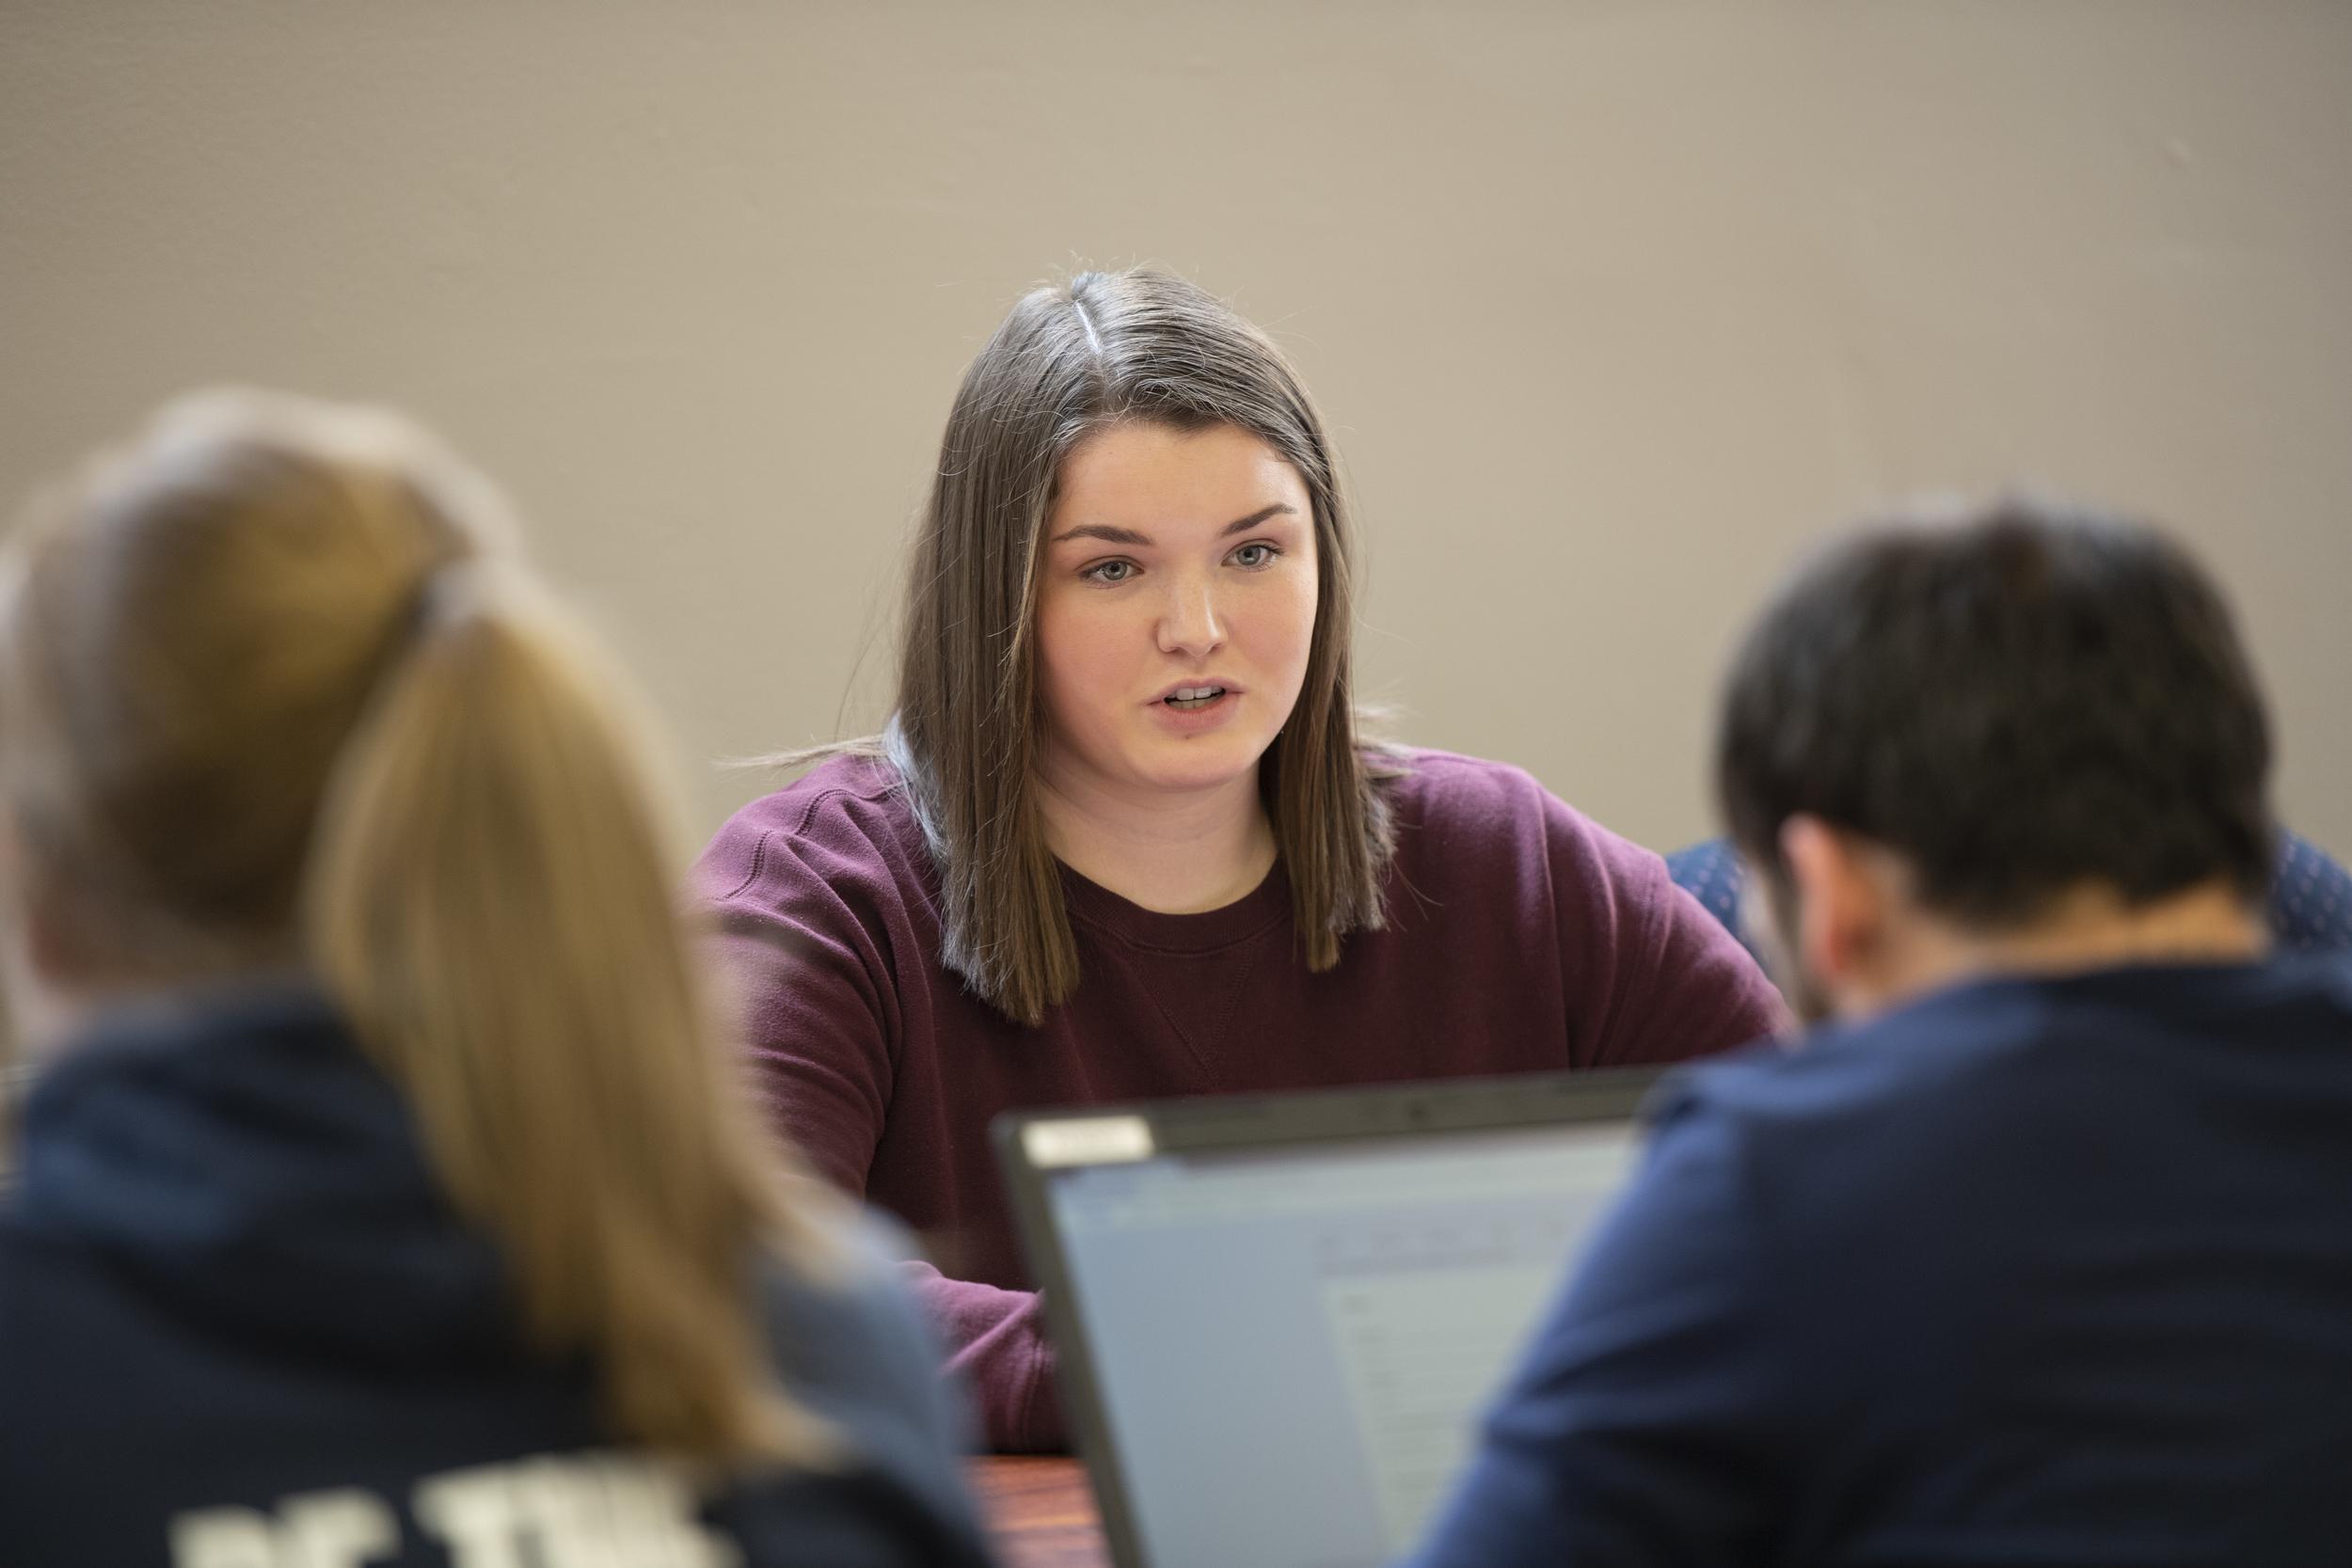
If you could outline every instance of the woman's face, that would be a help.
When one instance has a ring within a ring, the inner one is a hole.
[[[1231,425],[1183,431],[1162,423],[1117,424],[1086,439],[1065,457],[1045,525],[1036,637],[1038,672],[1049,723],[1047,780],[1065,793],[1196,794],[1254,783],[1256,766],[1290,714],[1301,689],[1312,641],[1318,597],[1316,542],[1310,497],[1301,476],[1265,442]]]

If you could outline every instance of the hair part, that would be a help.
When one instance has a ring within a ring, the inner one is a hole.
[[[677,846],[645,725],[619,677],[522,566],[489,487],[411,427],[389,416],[256,394],[215,394],[172,406],[145,440],[49,502],[14,552],[16,585],[0,628],[0,789],[24,845],[30,897],[71,907],[77,941],[93,958],[185,978],[278,961],[308,966],[414,1111],[432,1170],[457,1210],[499,1243],[527,1340],[550,1357],[587,1356],[622,1436],[691,1457],[822,1463],[831,1433],[777,1385],[754,1280],[764,1255],[821,1270],[831,1255],[815,1184],[775,1164],[740,1105],[671,884]]]
[[[2098,882],[2135,907],[2219,878],[2251,901],[2263,895],[2273,862],[2274,827],[2265,799],[2272,744],[2260,689],[2223,598],[2187,553],[2151,527],[2081,508],[2013,498],[1967,511],[1916,507],[1844,536],[1803,566],[1772,601],[1737,653],[1722,701],[1715,758],[1719,801],[1733,839],[1776,885],[1787,881],[1779,832],[1788,817],[1805,813],[1893,850],[1908,864],[1923,905],[1977,929],[2012,928],[2035,919],[2058,895]]]

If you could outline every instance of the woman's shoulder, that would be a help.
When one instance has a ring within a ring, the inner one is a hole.
[[[797,1270],[771,1263],[765,1283],[769,1333],[780,1378],[795,1398],[830,1425],[859,1467],[884,1478],[903,1494],[920,1499],[950,1537],[975,1538],[976,1526],[961,1479],[960,1456],[969,1446],[973,1428],[958,1385],[940,1375],[943,1354],[903,1280],[902,1264],[915,1255],[908,1235],[880,1215],[845,1207],[834,1217],[817,1222],[825,1233],[821,1263]]]
[[[746,804],[731,817],[721,834],[734,831],[782,832],[797,836],[823,831],[834,822],[914,824],[914,816],[904,775],[887,757],[862,750],[842,752],[826,758],[781,787]]]
[[[1597,827],[1523,768],[1508,763],[1434,749],[1395,746],[1375,756],[1373,764],[1398,826],[1518,832],[1565,828],[1581,831]]]
[[[792,1268],[778,1260],[768,1271],[766,1291],[773,1346],[785,1384],[832,1416],[880,1410],[922,1418],[953,1409],[933,1403],[939,1358],[934,1342],[900,1276],[902,1263],[915,1256],[910,1236],[876,1212],[828,1203],[828,1213],[809,1221],[818,1232],[817,1260]]]
[[[1431,749],[1396,747],[1388,752],[1395,773],[1382,782],[1396,832],[1397,853],[1407,863],[1435,856],[1455,865],[1500,859],[1531,865],[1539,857],[1549,864],[1575,863],[1587,879],[1643,886],[1666,881],[1662,862],[1653,853],[1612,832],[1554,794],[1527,770],[1512,764]]]
[[[842,752],[827,759],[787,784],[742,806],[720,828],[697,862],[693,879],[704,896],[719,902],[750,891],[764,879],[792,874],[793,868],[815,862],[829,882],[853,877],[896,882],[919,872],[924,851],[923,831],[902,774],[887,758],[864,752]]]

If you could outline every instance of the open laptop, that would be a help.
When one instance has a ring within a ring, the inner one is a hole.
[[[1631,1169],[1639,1109],[1655,1071],[1558,1074],[1154,1103],[1000,1117],[993,1130],[1031,1269],[1045,1295],[1064,1399],[1120,1568],[1372,1568],[1414,1544],[1474,1446],[1478,1421],[1587,1234]]]

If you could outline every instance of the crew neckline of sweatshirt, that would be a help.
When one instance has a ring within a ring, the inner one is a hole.
[[[1291,888],[1284,863],[1279,859],[1257,886],[1235,901],[1214,910],[1188,913],[1171,913],[1149,910],[1093,881],[1058,861],[1065,900],[1070,915],[1112,939],[1137,949],[1194,954],[1204,953],[1249,941],[1290,916]]]

